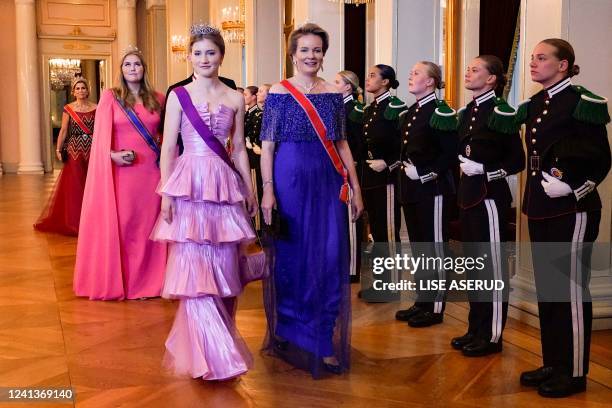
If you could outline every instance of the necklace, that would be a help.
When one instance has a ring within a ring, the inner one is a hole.
[[[297,83],[307,92],[304,93],[310,93],[318,84],[319,83],[319,79],[317,77],[314,82],[309,86],[304,85],[301,81],[297,80],[297,78],[294,78]]]
[[[78,104],[80,103],[75,102],[75,105],[74,105],[77,111],[82,112],[89,107],[88,103]]]

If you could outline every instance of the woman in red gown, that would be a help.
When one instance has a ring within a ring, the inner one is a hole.
[[[72,84],[72,92],[76,100],[64,107],[60,132],[58,138],[56,154],[58,159],[62,160],[61,150],[64,145],[67,153],[67,159],[57,181],[47,205],[34,226],[36,230],[74,236],[78,234],[80,214],[91,146],[95,115],[96,105],[88,100],[89,92],[89,86],[87,80],[82,77],[77,77]]]

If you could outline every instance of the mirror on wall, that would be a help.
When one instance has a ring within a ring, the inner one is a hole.
[[[56,151],[57,140],[61,126],[63,110],[65,105],[74,101],[75,99],[71,91],[71,84],[75,77],[82,77],[86,78],[90,86],[89,100],[95,103],[99,100],[101,92],[107,87],[103,78],[106,78],[106,61],[97,59],[59,58],[49,58],[49,68],[50,106],[49,117],[51,125],[51,142],[52,152]],[[52,154],[52,169],[62,169],[62,163]]]

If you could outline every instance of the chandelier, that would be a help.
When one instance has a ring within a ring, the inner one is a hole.
[[[50,83],[53,90],[62,90],[65,86],[70,85],[75,76],[81,74],[81,61],[77,59],[66,59],[57,58],[49,60],[50,78]]]
[[[245,5],[244,0],[240,0],[239,6],[229,7],[224,7],[221,11],[221,25],[223,37],[226,42],[245,44]]]
[[[373,0],[328,0],[328,1],[336,3],[344,2],[346,4],[352,4],[358,6],[361,4],[365,4],[372,3],[375,1]]]

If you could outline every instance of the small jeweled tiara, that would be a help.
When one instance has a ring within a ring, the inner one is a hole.
[[[132,54],[137,54],[141,56],[142,54],[141,50],[139,50],[139,48],[135,46],[130,44],[125,48],[123,52],[123,56],[124,56],[131,53]]]
[[[82,76],[77,76],[73,78],[71,82],[71,89],[75,89],[73,88],[80,82],[85,84],[87,88],[89,88],[89,84],[86,78]]]
[[[200,23],[191,26],[190,30],[190,34],[193,35],[205,35],[210,34],[219,35],[220,33],[219,29],[215,27],[208,24]]]

